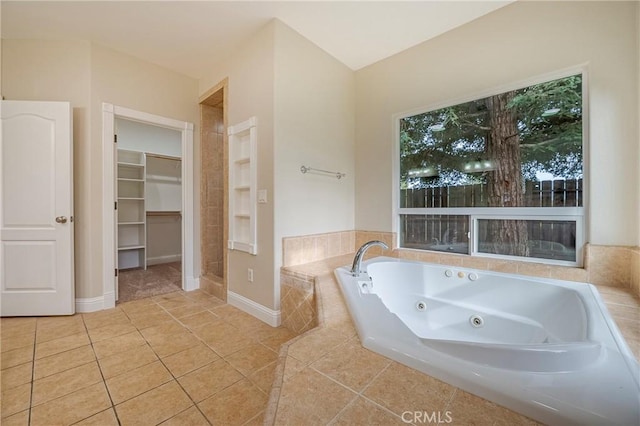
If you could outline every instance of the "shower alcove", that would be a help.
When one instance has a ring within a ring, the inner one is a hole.
[[[225,113],[226,81],[202,96],[200,105],[201,117],[201,139],[200,206],[201,228],[200,232],[201,250],[201,288],[221,299],[226,301],[227,297],[227,254],[226,245],[228,230],[227,208],[228,202],[227,186],[228,172],[227,160],[228,156]]]

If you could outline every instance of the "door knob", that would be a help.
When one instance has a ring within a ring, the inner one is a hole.
[[[67,222],[67,218],[64,216],[58,216],[60,217],[56,217],[56,219],[55,219],[57,223],[61,223],[63,224]]]

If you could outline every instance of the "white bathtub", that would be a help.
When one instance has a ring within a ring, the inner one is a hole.
[[[547,424],[609,424],[640,425],[640,368],[608,313],[595,287],[588,284],[542,279],[379,257],[363,263],[361,277],[352,277],[348,267],[338,268],[335,272],[363,346],[397,361]],[[425,407],[408,407],[409,410],[419,410]]]

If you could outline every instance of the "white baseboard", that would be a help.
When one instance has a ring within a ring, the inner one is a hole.
[[[98,311],[109,308],[105,305],[106,295],[101,297],[87,298],[75,298],[75,307],[76,313],[86,313]],[[115,300],[114,303],[111,307],[115,306]]]
[[[227,303],[240,309],[247,313],[248,313],[273,327],[278,327],[281,322],[281,312],[270,309],[247,298],[231,291],[227,291]]]
[[[182,258],[181,254],[178,254],[174,255],[168,255],[164,256],[148,257],[147,260],[147,265],[149,266],[159,264],[175,262],[179,262],[183,259]]]
[[[103,305],[102,309],[110,309],[115,307],[116,303],[116,296],[114,291],[112,291],[104,293],[103,298]]]
[[[186,281],[183,287],[184,292],[185,291],[191,291],[196,290],[200,288],[200,279],[192,276],[190,277],[186,277]]]

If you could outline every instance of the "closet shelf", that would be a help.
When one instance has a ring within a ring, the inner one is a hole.
[[[125,200],[132,201],[144,201],[144,198],[142,197],[118,197],[118,200],[120,200],[127,201]]]
[[[238,165],[243,164],[250,163],[250,158],[248,157],[242,157],[235,160],[234,159],[234,163]]]
[[[118,162],[117,165],[122,167],[139,168],[144,168],[144,164],[134,163],[122,162]]]
[[[234,190],[243,191],[250,190],[250,186],[248,185],[239,185],[234,187]]]
[[[140,182],[144,182],[144,179],[140,179],[126,178],[118,178],[118,181],[123,181]]]
[[[118,222],[118,225],[143,225],[146,223],[143,221],[136,221],[132,222]]]

